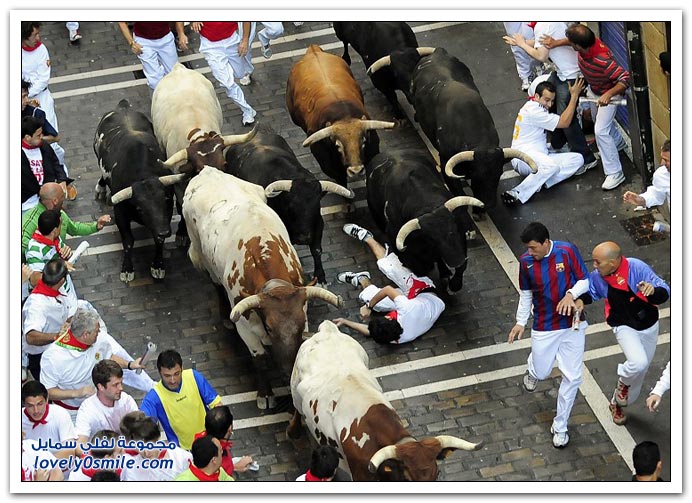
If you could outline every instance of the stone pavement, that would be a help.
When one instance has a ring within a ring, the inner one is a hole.
[[[631,471],[584,394],[579,392],[570,421],[570,446],[562,450],[553,449],[549,429],[554,412],[560,372],[529,395],[519,385],[529,350],[525,344],[490,355],[501,348],[514,321],[518,295],[487,242],[480,236],[469,244],[469,263],[462,292],[448,299],[444,314],[428,335],[401,347],[384,347],[358,337],[370,356],[370,367],[378,370],[382,387],[414,436],[446,434],[486,443],[483,449],[474,453],[456,452],[440,464],[440,481],[621,481],[630,479]],[[206,277],[191,266],[185,250],[166,244],[167,275],[164,281],[154,281],[148,273],[152,249],[142,228],[137,235],[143,245],[134,255],[136,279],[127,286],[119,281],[120,252],[107,250],[118,247],[120,237],[114,225],[87,239],[96,253],[82,258],[73,276],[77,292],[95,305],[116,337],[135,356],[144,350],[147,341],[155,341],[160,349],[175,348],[182,354],[186,365],[201,371],[231,406],[236,420],[235,453],[252,455],[262,465],[259,472],[240,476],[241,480],[290,481],[307,469],[312,440],[305,437],[296,442],[286,438],[282,411],[257,411],[254,399],[238,395],[256,390],[248,351],[236,335],[223,327],[218,313],[215,290]],[[41,32],[52,58],[52,89],[71,176],[77,179],[81,196],[64,208],[76,220],[90,220],[112,209],[93,200],[92,191],[99,173],[92,147],[94,131],[101,116],[124,98],[149,116],[150,92],[137,76],[138,62],[123,40],[115,22],[82,22],[82,39],[76,47],[68,43],[64,23],[47,22]],[[530,220],[542,220],[555,238],[575,242],[587,260],[594,245],[609,238],[620,243],[626,254],[644,259],[670,282],[670,240],[638,247],[619,222],[635,215],[620,199],[625,189],[640,190],[641,180],[623,154],[627,183],[613,192],[603,192],[601,166],[579,178],[538,194],[526,205],[509,209],[500,204],[488,213],[515,257],[524,251],[517,235]],[[442,46],[467,64],[496,123],[502,146],[509,146],[516,113],[525,100],[509,49],[500,38],[505,33],[501,22],[460,23],[428,29],[432,22],[410,24],[424,28],[417,35],[420,46]],[[285,109],[285,84],[290,68],[310,43],[331,44],[333,53],[342,54],[329,22],[307,22],[299,28],[285,22],[286,35],[272,44],[274,58],[265,62],[257,48],[253,83],[244,89],[248,101],[258,112],[258,120],[269,124],[287,140],[305,167],[325,179],[308,150],[300,146],[306,135],[292,123]],[[365,190],[363,181],[355,183],[356,199],[352,213],[336,211],[325,216],[323,259],[330,290],[343,296],[345,304],[341,311],[317,302],[308,309],[313,331],[322,320],[344,315],[356,318],[359,306],[355,289],[335,282],[336,273],[346,269],[370,270],[376,283],[383,280],[368,250],[341,232],[341,225],[352,220],[375,230],[365,203]],[[665,480],[670,480],[670,404],[668,394],[656,416],[644,411],[644,397],[630,408],[631,418],[626,428],[635,440],[656,439],[664,452]],[[615,365],[623,359],[615,340],[604,325],[587,337],[587,351],[593,350],[594,357],[585,363],[602,394],[610,394],[615,382]],[[392,116],[384,97],[372,86],[360,57],[352,50],[352,70],[363,91],[371,117],[388,121]],[[382,151],[403,146],[425,148],[415,129],[406,120],[394,130],[380,133]],[[224,112],[224,134],[241,132],[240,112],[221,91],[216,91]],[[643,389],[650,389],[670,355],[670,344],[662,343]],[[196,69],[208,66],[197,52],[197,36],[191,33],[190,52],[180,56]],[[431,358],[463,352],[472,356],[441,365],[431,365]],[[591,325],[604,322],[601,305],[587,308]],[[313,270],[307,247],[297,246],[306,273]],[[344,203],[331,194],[323,199],[323,208]],[[510,189],[517,181],[515,177],[501,182],[500,191]],[[670,319],[663,319],[661,333],[670,333]],[[275,375],[275,386],[287,386],[287,380]],[[154,361],[147,366],[153,378],[158,377]],[[413,370],[397,370],[402,363],[411,363]],[[678,333],[670,338],[679,349]],[[584,485],[585,493],[598,490]]]

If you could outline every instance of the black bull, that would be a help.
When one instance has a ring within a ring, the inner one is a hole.
[[[113,199],[115,222],[121,235],[123,256],[120,279],[128,283],[135,277],[131,254],[135,242],[130,225],[134,221],[144,226],[151,232],[155,245],[155,251],[151,266],[151,273],[154,278],[161,279],[165,276],[163,253],[164,240],[171,234],[170,224],[173,206],[173,184],[181,178],[170,173],[160,162],[164,156],[154,135],[152,124],[144,114],[131,109],[128,100],[121,100],[115,110],[104,114],[96,130],[93,146],[102,174],[96,187],[97,197],[105,197],[107,186]]]
[[[411,150],[396,150],[376,155],[366,166],[368,206],[375,221],[387,236],[390,243],[396,243],[401,261],[417,275],[428,275],[437,263],[441,279],[448,277],[453,273],[448,285],[449,290],[456,292],[462,288],[463,274],[467,265],[467,251],[466,236],[468,217],[466,205],[483,206],[477,199],[466,197],[454,197],[444,184],[436,170],[434,163],[426,152]]]
[[[325,192],[334,192],[345,197],[353,198],[352,192],[332,182],[320,182],[307,170],[302,166],[289,146],[284,139],[267,126],[258,126],[258,131],[253,139],[245,143],[232,146],[225,152],[226,172],[267,189],[267,203],[279,216],[286,227],[292,244],[309,245],[314,262],[314,275],[318,282],[327,283],[321,259],[322,249],[321,244],[324,226],[324,222],[320,212],[320,201]]]

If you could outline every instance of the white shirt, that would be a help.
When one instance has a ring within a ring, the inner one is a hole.
[[[26,439],[22,441],[22,457],[21,455],[22,473],[25,481],[33,481],[36,469],[39,460],[48,460],[54,463],[58,460],[53,454],[45,450],[40,450],[36,451],[32,447],[38,448],[38,440],[32,440]],[[43,469],[52,470],[51,466]]]
[[[549,49],[549,57],[555,65],[558,78],[562,81],[569,79],[576,79],[580,72],[578,64],[577,52],[569,46],[560,46]],[[566,37],[565,33],[567,29],[566,23],[562,22],[538,22],[534,28],[535,39],[534,46],[537,49],[544,46],[538,40],[544,35],[548,35],[555,39],[562,39]]]
[[[403,331],[398,341],[399,344],[410,342],[430,330],[446,307],[444,303],[436,294],[424,292],[413,299],[409,299],[403,295],[397,296],[394,300],[396,307],[398,323],[402,326]]]
[[[41,46],[32,51],[28,51],[22,48],[21,55],[21,71],[22,79],[30,83],[28,94],[29,98],[34,98],[47,88],[51,73],[50,60],[50,56],[45,44],[41,44]]]
[[[655,172],[653,176],[652,185],[647,188],[646,192],[640,195],[644,198],[646,207],[649,208],[653,206],[657,206],[662,204],[667,200],[669,207],[670,205],[670,173],[665,166],[660,166]]]
[[[69,306],[64,296],[60,296],[56,298],[34,293],[29,295],[22,309],[22,350],[28,354],[41,354],[51,345],[49,344],[39,346],[28,344],[26,339],[26,335],[29,331],[34,330],[46,333],[55,333],[59,331],[62,325],[69,315]]]
[[[50,440],[54,443],[61,442],[68,440],[76,440],[77,436],[69,412],[60,406],[47,404],[48,413],[45,418],[46,424],[38,424],[35,428],[33,421],[26,415],[24,407],[22,410],[22,430],[25,434],[25,439],[30,440],[37,440],[41,439],[44,443]]]
[[[173,463],[172,467],[164,465],[156,468],[144,468],[140,466],[144,460],[140,455],[135,456],[136,463],[133,468],[129,468],[125,467],[122,472],[121,480],[126,481],[165,481],[172,480],[184,471],[188,469],[193,457],[190,452],[180,447],[173,449],[167,449],[163,459],[170,459]]]
[[[669,390],[671,385],[670,380],[670,360],[664,369],[660,378],[653,389],[650,394],[656,394],[662,397],[664,393]]]
[[[546,130],[554,131],[559,123],[560,116],[549,112],[545,108],[535,101],[529,100],[523,105],[518,114],[515,123],[513,138],[511,147],[527,153],[532,151],[541,153],[548,154],[548,148],[546,142]]]
[[[32,271],[43,272],[45,265],[57,255],[57,250],[52,246],[43,245],[32,238],[27,244],[27,249],[26,256],[28,265]],[[78,300],[73,282],[70,275],[68,273],[66,280],[58,291],[66,298],[67,305],[77,304]],[[64,246],[62,239],[59,239],[60,247]],[[40,260],[39,262],[34,260]]]
[[[91,373],[96,363],[111,356],[112,350],[110,344],[99,337],[95,343],[84,351],[80,351],[64,348],[54,343],[43,353],[41,360],[40,382],[48,389],[57,388],[64,390],[72,390],[81,388],[88,385],[93,385]],[[75,407],[79,407],[85,398],[62,399],[65,404]]]
[[[90,440],[97,431],[106,429],[120,433],[120,423],[123,416],[139,409],[135,401],[130,395],[123,391],[120,399],[115,402],[113,407],[108,407],[101,402],[96,394],[85,399],[79,407],[76,418],[75,425],[75,430],[77,435],[86,437]]]

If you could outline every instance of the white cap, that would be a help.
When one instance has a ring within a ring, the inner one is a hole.
[[[546,74],[544,74],[537,77],[532,81],[528,89],[528,96],[531,97],[535,95],[536,89],[536,88],[540,83],[548,80],[550,76],[550,73]]]

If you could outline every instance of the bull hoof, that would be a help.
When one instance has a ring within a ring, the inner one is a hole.
[[[132,271],[130,272],[121,272],[120,275],[120,280],[125,283],[128,283],[134,279],[134,272]]]
[[[150,270],[151,276],[155,279],[163,280],[165,277],[166,272],[164,268],[157,268],[151,267]]]
[[[189,237],[187,236],[176,235],[176,240],[175,240],[177,248],[178,247],[185,247],[185,248],[189,247],[189,246],[191,242]]]
[[[477,236],[477,234],[475,230],[468,230],[470,231],[466,231],[466,240],[475,240]]]
[[[257,396],[257,405],[258,409],[263,410],[272,409],[276,407],[276,398],[273,394],[265,397]]]
[[[286,433],[287,437],[296,440],[302,437],[302,428],[300,423],[297,424],[299,425],[294,425],[290,423],[289,424],[286,429]]]

